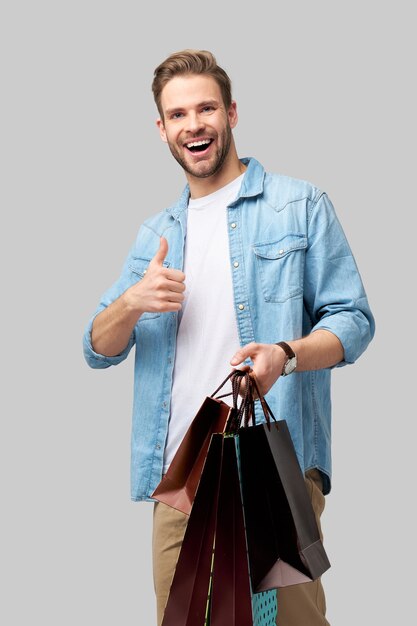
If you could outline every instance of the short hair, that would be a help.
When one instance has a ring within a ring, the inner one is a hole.
[[[152,85],[153,96],[161,118],[164,119],[161,104],[161,94],[163,89],[168,82],[176,76],[181,75],[204,74],[213,77],[216,81],[220,88],[225,108],[229,109],[232,101],[231,86],[231,80],[225,71],[218,65],[215,57],[211,52],[204,50],[185,49],[181,51],[173,53],[155,69]]]

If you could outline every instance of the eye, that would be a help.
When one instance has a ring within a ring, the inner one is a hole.
[[[184,114],[180,112],[176,112],[174,113],[169,117],[172,119],[180,119],[180,117]]]
[[[204,106],[202,110],[204,112],[210,112],[214,111],[214,107],[211,105],[206,105],[208,106]]]

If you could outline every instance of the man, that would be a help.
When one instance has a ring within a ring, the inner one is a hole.
[[[267,173],[256,159],[238,159],[232,131],[238,122],[236,103],[232,100],[230,80],[210,52],[187,50],[172,55],[155,70],[153,92],[159,113],[158,126],[161,137],[183,169],[188,183],[180,199],[172,206],[143,222],[118,281],[106,292],[84,335],[85,356],[91,367],[102,368],[120,363],[136,345],[131,470],[132,500],[148,500],[167,469],[188,426],[205,397],[211,394],[233,367],[251,367],[275,415],[287,420],[318,522],[324,506],[324,495],[330,491],[331,468],[330,445],[330,369],[354,362],[366,348],[374,333],[374,322],[355,262],[328,195],[307,182]],[[155,587],[160,625],[188,517],[158,502],[154,509],[153,551]],[[281,626],[327,624],[323,591],[320,580],[279,590],[277,623]],[[255,415],[262,420],[262,410],[257,406]]]

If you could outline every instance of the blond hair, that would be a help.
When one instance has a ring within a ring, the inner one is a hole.
[[[161,93],[166,84],[177,75],[198,74],[204,74],[213,77],[219,86],[226,109],[229,109],[232,101],[231,88],[231,82],[226,72],[218,65],[214,56],[211,52],[204,50],[186,49],[172,54],[155,69],[152,85],[152,89],[155,102],[162,120],[164,119],[161,104]]]

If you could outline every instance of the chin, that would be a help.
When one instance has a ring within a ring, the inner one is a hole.
[[[188,166],[188,171],[194,176],[199,178],[203,178],[211,176],[214,172],[213,169],[213,165],[209,164],[205,164],[204,166],[200,167],[192,166]]]

